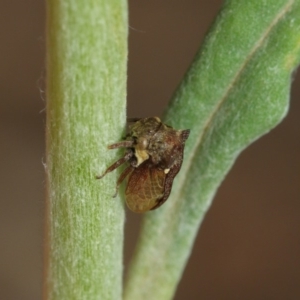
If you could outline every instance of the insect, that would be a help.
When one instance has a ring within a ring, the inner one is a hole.
[[[115,197],[116,196],[120,185],[126,177],[129,177],[125,191],[125,195],[127,206],[134,212],[141,213],[155,209],[162,205],[169,197],[174,179],[180,169],[182,164],[185,142],[189,136],[190,130],[176,130],[165,124],[157,117],[149,117],[147,118],[139,119],[131,125],[125,140],[108,146],[108,149],[127,148],[124,156],[108,167],[104,173],[96,178],[100,179],[126,162],[130,163],[121,174],[117,181]]]

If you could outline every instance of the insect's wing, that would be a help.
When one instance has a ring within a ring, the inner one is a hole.
[[[182,164],[184,147],[183,145],[179,145],[175,147],[174,148],[174,152],[172,156],[176,158],[173,162],[171,161],[169,162],[173,165],[172,166],[166,176],[165,182],[164,185],[164,191],[163,196],[158,199],[156,203],[156,205],[151,208],[153,210],[159,207],[168,199],[171,192],[172,187],[174,179],[180,170]]]
[[[175,177],[179,171],[180,167],[173,167],[166,176],[164,187],[164,191],[163,195],[159,198],[157,199],[156,204],[150,209],[153,210],[159,207],[168,199],[172,188],[173,182],[173,181]]]
[[[165,182],[166,175],[164,171],[154,167],[149,161],[146,161],[143,163],[131,173],[128,182],[125,193],[126,197],[126,202],[129,208],[133,211],[138,213],[142,213],[150,210],[154,208],[158,203],[158,199],[162,198],[164,194]]]

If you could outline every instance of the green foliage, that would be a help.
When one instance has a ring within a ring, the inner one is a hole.
[[[125,295],[126,300],[150,299],[161,300],[171,299],[191,251],[197,231],[217,189],[239,154],[245,147],[278,124],[287,113],[292,73],[300,59],[300,0],[258,0],[246,1],[232,0],[226,2],[216,21],[172,101],[165,115],[165,120],[176,128],[191,129],[191,134],[186,144],[185,159],[182,169],[177,178],[170,199],[156,211],[147,213],[136,252],[129,271]]]
[[[95,175],[102,171],[101,166],[106,165],[113,160],[112,156],[117,153],[109,153],[106,148],[107,143],[120,139],[125,124],[127,44],[127,4],[125,0],[75,0],[49,0],[47,8],[47,122],[47,235],[45,299],[70,300],[121,299],[122,289],[123,257],[123,233],[124,213],[123,202],[119,199],[112,199],[112,193],[115,185],[113,175],[100,181],[95,181]]]

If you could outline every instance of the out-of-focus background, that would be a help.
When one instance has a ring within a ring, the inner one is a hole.
[[[295,73],[291,96],[291,109],[284,121],[269,134],[260,139],[243,152],[219,190],[198,235],[192,255],[174,299],[233,300],[265,300],[300,299],[300,122],[300,76]],[[36,0],[25,1],[2,0],[0,4],[0,30],[1,34],[0,61],[0,228],[0,300],[41,300],[42,259],[44,204],[44,172],[42,163],[44,158],[45,99],[43,90],[45,73],[44,61],[45,53],[45,2]],[[221,0],[150,1],[130,0],[130,12],[128,103],[128,116],[160,115],[188,66],[221,5]],[[128,212],[126,222],[126,234],[125,257],[127,263],[131,255],[138,232],[140,216]]]

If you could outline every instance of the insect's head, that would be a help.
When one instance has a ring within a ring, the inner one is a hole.
[[[150,143],[153,136],[159,129],[162,125],[161,120],[157,117],[151,117],[147,118],[141,119],[134,123],[130,128],[130,132],[128,136],[129,139],[133,140],[134,154],[137,160],[136,166],[139,166],[143,162],[149,158],[149,153],[148,148]]]

